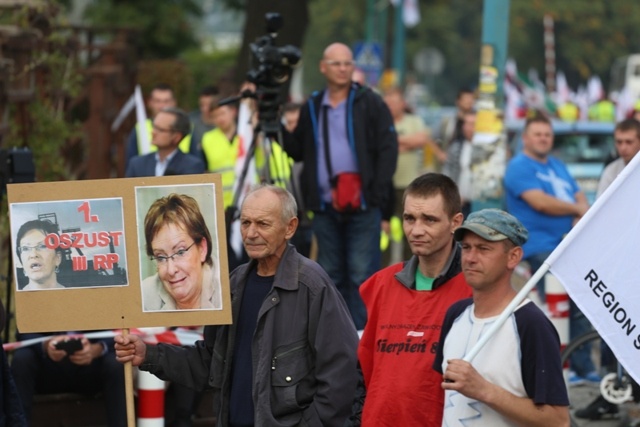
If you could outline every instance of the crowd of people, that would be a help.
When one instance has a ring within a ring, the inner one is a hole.
[[[327,84],[302,104],[288,104],[283,111],[283,138],[270,153],[286,163],[273,168],[270,181],[250,189],[239,206],[239,225],[244,251],[241,257],[229,259],[232,325],[204,325],[203,339],[189,346],[150,345],[134,334],[117,335],[111,342],[82,340],[82,349],[68,354],[55,345],[69,335],[53,334],[41,345],[15,351],[11,372],[28,418],[34,393],[103,390],[107,398],[109,426],[125,426],[122,364],[128,362],[182,389],[189,409],[200,392],[212,388],[217,426],[453,426],[569,426],[569,401],[561,364],[559,335],[541,309],[527,298],[511,315],[471,362],[463,360],[516,294],[511,276],[523,260],[535,272],[590,205],[562,162],[551,155],[554,134],[549,119],[538,115],[527,120],[523,133],[523,150],[509,161],[504,180],[506,208],[472,210],[472,142],[475,123],[474,93],[465,89],[458,94],[456,115],[443,121],[439,142],[418,116],[411,113],[399,88],[389,88],[381,94],[353,80],[355,65],[350,48],[338,42],[327,46],[318,66]],[[133,130],[128,140],[126,177],[160,176],[214,172],[222,175],[224,207],[231,208],[239,152],[238,107],[224,103],[215,88],[202,89],[199,110],[190,116],[176,107],[172,88],[158,84],[148,98],[151,120]],[[154,260],[158,272],[143,281],[145,310],[187,310],[221,306],[211,278],[218,261],[211,254],[211,238],[198,203],[186,195],[172,194],[153,203],[143,223],[147,255]],[[31,286],[58,287],[54,274],[60,255],[41,245],[50,225],[33,221],[20,230],[16,249]],[[606,167],[601,184],[602,192],[640,149],[640,124],[633,118],[617,124],[614,137],[620,158]],[[574,380],[599,381],[602,372],[596,372],[587,349],[570,361]],[[381,233],[389,233],[394,214],[401,224],[403,238],[393,256],[383,256],[380,245]],[[591,327],[584,315],[571,303],[571,334],[575,336]],[[154,151],[143,155],[140,132],[148,132]],[[175,288],[169,284],[176,275],[195,285]],[[190,426],[188,409],[175,426]],[[537,286],[540,301],[545,302],[544,281]],[[577,416],[598,418],[589,407]],[[313,234],[315,251],[312,257],[309,235]],[[268,169],[278,162],[263,159]],[[616,411],[605,406],[606,415]]]

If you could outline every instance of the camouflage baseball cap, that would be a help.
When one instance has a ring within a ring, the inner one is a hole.
[[[485,209],[471,213],[461,226],[455,230],[454,237],[457,241],[461,241],[466,230],[471,231],[486,240],[491,241],[499,241],[507,239],[511,241],[517,246],[521,246],[528,240],[528,231],[517,218],[506,212],[498,209]]]

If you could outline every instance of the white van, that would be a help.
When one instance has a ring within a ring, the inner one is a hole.
[[[610,91],[620,93],[625,86],[630,90],[636,98],[640,98],[640,54],[633,54],[627,56],[621,57],[615,60],[611,68]]]

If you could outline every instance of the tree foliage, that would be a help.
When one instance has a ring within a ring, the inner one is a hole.
[[[542,0],[511,0],[510,43],[510,55],[516,59],[520,69],[525,70],[531,67],[542,73],[544,67],[543,16],[547,13],[553,17],[555,25],[556,68],[566,73],[569,84],[575,88],[578,84],[582,84],[592,75],[598,75],[607,86],[611,64],[616,58],[632,53],[640,52],[640,3],[623,0],[592,0],[587,2]]]
[[[452,102],[459,88],[475,87],[478,82],[482,24],[482,2],[468,2],[463,0],[441,1],[432,1],[421,2],[421,22],[414,28],[407,31],[406,57],[408,70],[412,70],[413,58],[418,51],[426,47],[438,49],[443,55],[445,59],[445,65],[441,74],[434,77],[433,89],[435,98],[445,102]]]
[[[173,0],[169,1],[143,0],[97,0],[90,3],[85,12],[86,17],[93,25],[130,27],[140,30],[139,45],[141,58],[176,58],[181,52],[198,45],[194,30],[195,18],[201,17],[202,11],[199,0]]]
[[[571,86],[575,87],[596,73],[607,86],[610,66],[616,57],[640,51],[640,2],[625,0],[510,0],[508,56],[514,58],[522,72],[532,68],[544,76],[543,16],[548,13],[555,18],[556,67],[565,73]],[[365,38],[367,0],[354,0],[347,2],[339,0],[223,0],[228,7],[246,11],[246,18],[242,45],[232,77],[238,82],[243,80],[250,65],[249,45],[265,32],[264,13],[270,11],[282,12],[285,22],[277,40],[278,45],[291,44],[302,47],[304,70],[305,93],[324,84],[317,65],[324,48],[331,42],[340,41],[350,45]],[[437,48],[445,56],[445,68],[441,75],[433,77],[435,95],[443,104],[452,102],[458,87],[477,87],[481,41],[483,2],[464,0],[420,0],[421,23],[406,32],[406,69],[411,74],[414,55],[423,48]],[[141,29],[140,44],[144,57],[165,58],[175,57],[195,45],[192,18],[200,15],[200,2],[196,0],[155,1],[151,0],[95,0],[89,10],[90,22],[108,25],[129,25]],[[395,8],[386,0],[376,0],[377,10],[386,10],[386,36],[381,42],[389,68],[394,35],[393,29]]]
[[[334,42],[340,42],[351,46],[356,42],[364,38],[364,19],[366,8],[366,0],[355,0],[347,2],[336,0],[324,0],[310,2],[310,14],[312,18],[303,47],[303,54],[305,93],[321,88],[324,83],[323,77],[319,71],[319,63],[326,46]]]
[[[266,27],[265,14],[269,12],[281,13],[284,23],[283,27],[278,32],[278,36],[275,45],[280,46],[290,44],[298,47],[302,45],[309,21],[308,0],[244,0],[246,15],[245,26],[243,32],[243,43],[237,61],[235,77],[236,83],[241,83],[245,78],[247,72],[252,66],[251,61],[250,46],[257,38],[266,34]]]
[[[69,101],[78,95],[84,81],[73,55],[74,49],[68,33],[54,24],[64,23],[64,19],[56,15],[57,11],[55,3],[40,5],[34,8],[24,7],[7,17],[9,23],[24,31],[36,33],[38,41],[29,52],[29,63],[11,75],[15,85],[21,81],[34,79],[33,98],[25,102],[15,102],[10,105],[11,114],[9,129],[3,144],[8,147],[28,147],[33,153],[37,181],[56,181],[74,178],[65,162],[64,151],[81,138],[81,124],[67,115],[65,110]]]
[[[564,71],[572,88],[584,83],[592,75],[598,75],[607,87],[611,65],[617,57],[640,51],[640,2],[624,0],[510,0],[508,56],[514,58],[522,72],[532,68],[544,76],[544,58],[543,17],[548,12],[555,19],[556,69]],[[437,48],[445,56],[445,68],[441,75],[434,77],[435,94],[442,103],[452,103],[458,87],[477,87],[478,80],[482,27],[483,2],[463,0],[419,0],[421,20],[416,27],[406,30],[406,69],[411,73],[414,55],[421,49],[428,47]],[[309,90],[322,85],[322,78],[316,69],[324,47],[332,41],[341,41],[350,45],[365,38],[366,0],[356,0],[349,2],[333,0],[309,2],[311,20],[304,43],[303,55],[305,66],[305,87]],[[380,41],[384,47],[387,67],[391,65],[389,60],[393,43],[394,7],[384,1],[376,1],[377,8],[387,8],[387,37]]]

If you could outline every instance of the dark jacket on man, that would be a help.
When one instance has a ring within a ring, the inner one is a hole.
[[[205,165],[202,159],[193,155],[184,153],[177,148],[174,157],[170,160],[165,172],[165,176],[175,175],[198,174],[205,172]],[[142,177],[155,176],[156,158],[157,153],[153,152],[147,154],[134,157],[130,159],[125,175],[125,177]]]
[[[350,413],[357,382],[357,354],[358,336],[342,298],[326,273],[314,262],[298,254],[293,246],[289,245],[284,253],[276,273],[273,286],[261,306],[252,344],[253,374],[253,397],[256,427],[299,426],[343,426]],[[217,427],[228,427],[230,387],[236,329],[244,287],[250,271],[256,267],[256,261],[237,267],[231,274],[231,289],[233,325],[207,326],[204,333],[205,339],[190,347],[180,347],[161,344],[148,347],[145,362],[139,367],[163,379],[177,382],[197,390],[213,388],[215,392],[214,403],[218,416]]]
[[[380,96],[369,88],[353,83],[347,99],[347,127],[348,137],[352,150],[355,148],[356,159],[362,182],[362,188],[366,206],[384,208],[389,202],[389,190],[397,163],[398,145],[393,119],[388,108]],[[301,109],[299,122],[293,133],[284,132],[285,150],[294,160],[303,162],[303,170],[301,174],[301,185],[305,206],[312,211],[324,210],[326,204],[321,200],[318,179],[318,167],[326,167],[317,163],[318,133],[321,124],[319,118],[324,91],[313,93]]]

